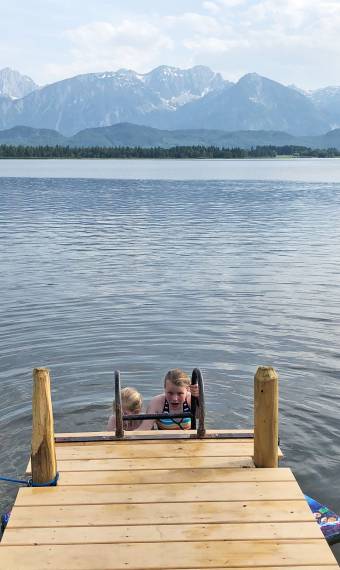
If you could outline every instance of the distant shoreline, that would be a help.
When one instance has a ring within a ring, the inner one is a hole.
[[[335,148],[321,149],[313,149],[308,147],[287,145],[283,146],[258,146],[247,149],[238,147],[230,148],[222,148],[215,146],[204,146],[200,145],[186,146],[177,146],[169,148],[157,147],[120,146],[114,147],[87,147],[51,146],[47,145],[43,146],[12,145],[2,144],[0,148],[0,159],[100,159],[186,159],[278,159],[287,160],[297,158],[340,158],[340,150]]]
[[[237,157],[225,158],[183,157],[179,158],[175,157],[164,157],[160,158],[150,157],[105,157],[107,158],[99,157],[41,157],[37,156],[33,157],[22,157],[18,156],[6,157],[0,156],[0,160],[16,160],[33,161],[50,160],[54,161],[67,160],[87,161],[96,160],[108,161],[109,160],[113,161],[117,160],[118,161],[123,160],[128,162],[133,160],[137,160],[142,162],[147,160],[186,161],[184,160],[205,161],[210,161],[239,160],[245,160],[257,162],[265,160],[278,160],[283,162],[293,160],[310,158],[321,159],[340,159],[340,156],[295,156],[258,157]]]

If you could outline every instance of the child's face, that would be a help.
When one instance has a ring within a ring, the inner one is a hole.
[[[187,390],[186,386],[177,386],[170,381],[168,379],[165,384],[165,396],[173,410],[179,409],[180,410],[182,406],[185,401],[187,394]]]

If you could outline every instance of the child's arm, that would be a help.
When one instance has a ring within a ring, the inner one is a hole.
[[[116,425],[115,416],[113,415],[111,415],[108,420],[107,425],[107,431],[114,431],[116,429]]]

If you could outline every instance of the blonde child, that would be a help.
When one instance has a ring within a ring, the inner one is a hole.
[[[199,390],[197,385],[192,385],[190,378],[183,370],[177,368],[168,371],[164,379],[164,393],[154,397],[149,403],[146,414],[161,414],[163,413],[176,414],[186,413],[191,411],[191,396],[199,397]],[[191,428],[191,418],[180,418],[174,419],[169,418],[156,420],[143,420],[138,428],[140,430],[149,430],[155,428],[166,430],[185,430]]]
[[[133,387],[126,387],[121,390],[121,397],[122,411],[123,415],[136,415],[141,413],[143,401],[142,395]],[[135,420],[127,420],[123,422],[123,426],[124,430],[131,431],[136,430],[141,423],[141,421]],[[116,429],[115,412],[115,402],[113,402],[113,415],[110,416],[107,425],[107,431],[113,431]]]

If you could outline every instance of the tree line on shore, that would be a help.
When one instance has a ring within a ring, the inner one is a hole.
[[[340,157],[340,150],[335,148],[321,149],[313,149],[308,147],[291,145],[277,146],[258,146],[247,149],[238,147],[230,148],[222,148],[215,146],[194,145],[190,146],[176,146],[169,148],[158,147],[124,146],[107,147],[95,146],[90,147],[52,146],[46,145],[37,146],[0,144],[0,158],[62,158],[66,159],[97,158],[114,158],[127,159],[131,158],[168,159],[215,159],[260,158],[273,158],[282,156],[327,158]]]

